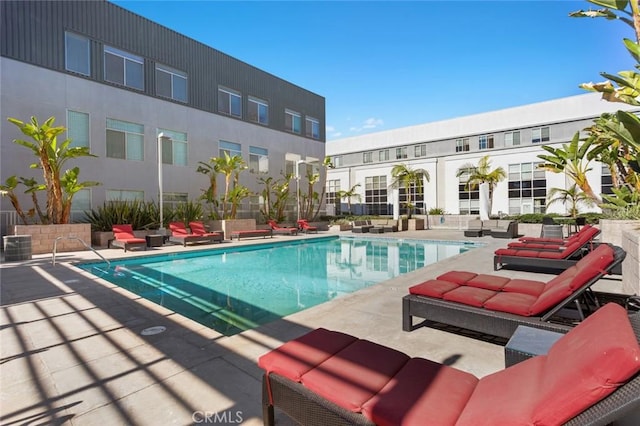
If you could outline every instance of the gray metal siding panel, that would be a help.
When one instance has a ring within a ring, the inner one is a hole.
[[[109,45],[145,57],[145,94],[155,97],[155,64],[160,63],[185,72],[188,76],[188,106],[217,114],[217,86],[221,85],[237,90],[243,94],[243,117],[247,117],[247,96],[255,96],[269,101],[269,128],[284,131],[284,109],[289,108],[303,114],[303,137],[304,133],[304,116],[308,115],[320,120],[320,142],[325,142],[325,102],[324,98],[189,38],[111,3],[100,1],[0,1],[0,14],[2,18],[1,55],[7,57],[65,73],[64,31],[71,31],[87,37],[91,40],[91,79],[106,84],[103,78],[103,44]]]

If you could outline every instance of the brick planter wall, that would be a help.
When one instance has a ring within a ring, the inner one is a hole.
[[[14,235],[31,235],[32,254],[37,254],[52,253],[55,239],[58,237],[77,237],[83,240],[86,244],[91,245],[91,225],[87,223],[79,224],[34,225],[14,225]],[[87,248],[81,243],[74,239],[60,239],[57,244],[57,252],[83,251]]]

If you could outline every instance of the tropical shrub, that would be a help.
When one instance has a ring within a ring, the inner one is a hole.
[[[157,203],[153,202],[145,202],[137,200],[132,200],[128,201],[110,201],[106,202],[100,207],[85,212],[85,218],[82,222],[91,224],[92,231],[97,231],[106,232],[111,231],[114,224],[131,224],[134,230],[153,229],[159,228],[159,209]],[[163,215],[167,223],[175,218],[175,213],[168,208],[164,208]]]

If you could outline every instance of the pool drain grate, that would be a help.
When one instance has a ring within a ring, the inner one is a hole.
[[[167,327],[161,326],[153,326],[155,327],[150,327],[143,330],[142,329],[141,335],[148,336],[159,334],[165,331]]]

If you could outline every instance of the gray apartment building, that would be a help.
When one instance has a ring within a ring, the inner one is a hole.
[[[70,166],[80,166],[80,181],[97,181],[102,185],[79,192],[74,198],[73,216],[78,217],[86,210],[100,206],[106,201],[136,199],[156,202],[159,198],[158,137],[160,133],[171,138],[162,145],[162,191],[165,204],[197,199],[208,185],[207,176],[196,172],[199,162],[228,153],[241,155],[249,168],[241,177],[241,183],[257,194],[262,188],[259,178],[279,178],[305,163],[321,162],[325,154],[325,98],[225,54],[107,1],[1,1],[0,6],[0,130],[1,140],[0,179],[3,183],[10,176],[35,177],[42,182],[41,171],[28,169],[35,159],[31,151],[12,142],[15,138],[24,138],[17,127],[7,121],[8,116],[27,122],[34,115],[41,122],[54,115],[57,125],[65,126],[75,146],[88,146],[96,158],[80,158],[69,162]],[[17,219],[7,197],[2,197],[0,208],[2,232]],[[259,217],[259,195],[244,200],[239,217]],[[18,190],[25,208],[31,207],[30,197]]]

